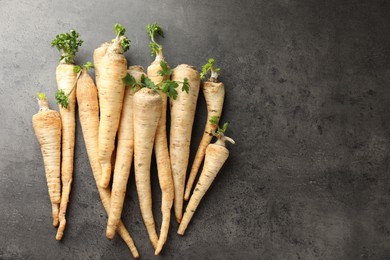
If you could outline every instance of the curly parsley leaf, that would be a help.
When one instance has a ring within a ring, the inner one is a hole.
[[[160,35],[162,37],[164,37],[164,34],[162,29],[161,26],[156,23],[152,23],[154,24],[149,24],[146,26],[146,30],[148,34],[152,40],[153,42],[155,36]]]
[[[127,52],[125,51],[129,50],[130,46],[130,40],[127,38],[123,38],[122,43],[121,41],[121,46],[124,52]]]
[[[114,29],[115,33],[119,36],[121,36],[125,34],[126,30],[122,24],[117,23],[117,24],[114,25]]]
[[[75,30],[72,30],[68,33],[58,34],[55,38],[51,43],[51,47],[56,47],[62,54],[60,58],[59,57],[59,61],[63,61],[68,64],[70,64],[74,62],[74,57],[77,52],[78,52],[78,48],[82,45],[83,41],[79,39],[78,40],[79,35]]]
[[[67,94],[66,96],[63,90],[61,89],[60,89],[56,91],[55,98],[57,102],[57,104],[58,104],[64,108],[67,109],[69,105],[69,102]]]

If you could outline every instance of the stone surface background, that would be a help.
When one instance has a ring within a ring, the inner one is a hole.
[[[55,241],[56,230],[51,226],[51,213],[39,146],[32,129],[31,116],[38,111],[33,95],[39,90],[47,92],[51,106],[57,109],[54,98],[56,88],[55,69],[59,53],[49,45],[56,34],[76,28],[85,42],[77,56],[79,65],[92,59],[92,51],[101,43],[114,37],[112,27],[117,22],[123,23],[132,42],[131,51],[126,54],[130,65],[140,64],[146,68],[152,60],[144,25],[157,21],[164,27],[166,38],[162,40],[167,60],[172,67],[182,63],[192,64],[198,68],[210,57],[214,57],[221,68],[221,78],[227,89],[223,119],[232,122],[228,133],[238,143],[231,147],[231,156],[199,208],[185,236],[176,236],[177,226],[173,219],[168,241],[160,259],[390,259],[390,179],[389,175],[390,127],[390,3],[386,1],[331,0],[221,1],[170,0],[162,1],[20,1],[0,0],[0,120],[0,259],[126,259],[132,256],[120,237],[108,242],[104,235],[106,219],[91,172],[79,124],[77,128],[74,180],[67,217],[68,225],[62,242]],[[134,239],[143,259],[155,259],[142,221],[132,172],[126,197],[123,219]],[[206,118],[204,98],[200,95],[195,121],[191,154],[193,159]],[[159,210],[161,197],[154,164],[152,171],[154,214],[159,227],[162,218]]]

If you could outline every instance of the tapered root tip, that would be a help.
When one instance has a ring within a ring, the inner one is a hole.
[[[114,230],[111,228],[107,228],[106,233],[106,235],[107,239],[112,240],[114,238],[115,234],[115,230]]]
[[[156,256],[159,255],[162,250],[162,245],[157,245],[157,247],[155,251],[155,254]]]
[[[100,181],[99,186],[103,188],[107,188],[109,186],[111,175],[111,163],[107,163],[109,164],[102,164],[102,176]]]
[[[183,236],[185,232],[185,229],[180,226],[179,227],[177,234]]]
[[[56,240],[59,241],[62,239],[64,231],[66,225],[66,221],[65,219],[61,221],[56,235]]]
[[[156,256],[160,254],[166,241],[166,237],[165,239],[161,239],[161,236],[160,239],[158,241],[157,245],[155,249],[155,254]]]
[[[176,220],[178,224],[180,224],[182,219],[180,216],[180,218],[176,217]]]
[[[184,198],[185,201],[188,201],[190,196],[188,191],[188,195],[186,191]]]

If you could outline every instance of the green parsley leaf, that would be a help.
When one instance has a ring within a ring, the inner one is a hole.
[[[37,94],[37,98],[40,100],[47,100],[47,98],[45,94],[41,92],[38,92]]]
[[[74,74],[75,73],[79,73],[81,71],[81,67],[77,65],[75,65],[73,69]]]
[[[83,66],[83,68],[84,68],[88,71],[92,68],[94,68],[94,64],[91,62],[90,61],[86,62]]]
[[[63,61],[68,64],[70,64],[74,62],[74,57],[77,52],[78,52],[78,48],[82,45],[83,41],[78,39],[79,35],[75,30],[71,30],[69,33],[65,33],[57,35],[53,41],[51,43],[52,47],[56,47],[58,50],[62,52],[62,54],[59,59],[59,61]]]
[[[127,50],[129,50],[130,46],[130,40],[128,38],[124,38],[121,43],[122,48],[125,53]]]
[[[151,48],[151,56],[157,55],[160,51],[161,47],[160,45],[154,42],[150,42],[149,44]]]
[[[166,80],[162,82],[162,86],[161,90],[162,92],[167,94],[170,98],[176,99],[178,95],[178,93],[176,89],[179,85],[176,81],[170,80]]]
[[[145,77],[144,83],[145,85],[145,87],[155,90],[158,90],[158,88],[150,79]]]
[[[154,39],[155,36],[160,35],[162,37],[164,37],[164,34],[162,28],[156,23],[152,23],[154,24],[148,24],[146,27],[146,29],[150,37]]]
[[[221,128],[218,127],[217,134],[222,134],[227,130],[229,123],[230,122],[226,122],[222,125],[224,126]]]
[[[156,91],[160,89],[148,78],[144,76],[146,75],[142,75],[141,78],[140,86],[142,87],[146,87],[152,89]]]
[[[215,68],[214,66],[215,60],[212,58],[211,57],[208,61],[208,63],[202,66],[202,70],[200,74],[200,78],[203,79],[205,79],[205,76],[209,73],[207,72],[212,71],[218,74],[219,74],[220,68]]]
[[[127,86],[135,87],[133,86],[136,85],[136,81],[134,77],[127,73],[127,74],[123,79],[124,84]]]
[[[69,105],[69,102],[67,94],[66,96],[63,90],[62,89],[58,89],[55,95],[55,96],[57,103],[58,104],[64,108],[67,109]]]
[[[212,116],[210,120],[209,119],[210,124],[214,125],[218,125],[219,121],[219,117],[217,116]]]
[[[167,77],[171,75],[172,73],[172,69],[169,68],[168,64],[164,61],[160,61],[160,65],[162,69],[163,70],[159,70],[158,73],[160,75],[163,77]]]
[[[189,85],[188,78],[184,78],[184,80],[182,84],[182,89],[183,93],[185,91],[188,95],[189,89]]]
[[[164,38],[164,34],[162,28],[156,23],[153,24],[149,24],[146,26],[146,30],[151,40],[150,44],[149,44],[151,48],[152,56],[156,55],[162,50],[162,46],[158,44],[155,40],[155,36],[159,35]]]
[[[117,23],[117,24],[114,25],[114,30],[117,35],[121,36],[125,34],[126,30],[122,24]]]

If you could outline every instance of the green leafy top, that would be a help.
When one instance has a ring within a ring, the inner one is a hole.
[[[122,24],[117,23],[117,24],[114,25],[114,30],[116,34],[117,35],[115,39],[112,40],[112,42],[118,41],[122,41],[120,43],[124,53],[125,52],[130,49],[130,40],[126,37],[124,35],[126,31],[126,30]]]
[[[125,38],[122,39],[121,45],[124,52],[128,51],[130,47],[130,41],[129,39],[125,37]]]
[[[214,125],[218,125],[219,121],[219,117],[217,116],[212,116],[210,120],[209,121],[210,124]]]
[[[146,26],[146,30],[151,40],[150,45],[152,53],[152,56],[159,54],[162,50],[162,46],[155,41],[155,37],[158,35],[159,35],[164,38],[164,34],[162,28],[156,23],[152,23],[154,24],[149,24]]]
[[[93,63],[88,61],[89,62],[87,62],[80,67],[79,65],[75,65],[73,69],[74,74],[75,73],[79,73],[82,69],[83,68],[84,68],[88,71],[92,68],[94,68],[94,64]]]
[[[218,68],[214,67],[214,62],[216,61],[212,58],[211,57],[208,61],[208,63],[202,66],[202,72],[200,73],[200,77],[201,79],[205,79],[205,76],[209,73],[207,72],[211,71],[210,81],[215,81],[216,83],[220,70],[220,68]]]
[[[123,36],[125,34],[126,30],[122,24],[117,23],[117,24],[114,25],[114,29],[115,33],[119,36]]]
[[[37,93],[37,97],[39,100],[43,100],[46,101],[47,99],[46,95],[44,93],[40,92]]]
[[[223,127],[221,128],[218,127],[217,131],[213,132],[213,135],[218,138],[217,142],[214,144],[220,145],[225,147],[225,141],[227,141],[233,144],[235,144],[235,141],[231,138],[227,136],[224,135],[228,127],[229,123],[227,122],[226,121],[223,125]]]
[[[216,130],[216,134],[224,134],[226,131],[228,127],[229,123],[230,122],[226,122],[222,125],[224,126],[221,128],[218,127],[217,132]]]
[[[36,97],[37,97],[39,107],[39,111],[45,111],[49,109],[49,107],[46,95],[43,93],[42,92],[38,92]]]
[[[74,57],[77,52],[78,52],[78,48],[82,45],[83,41],[79,39],[78,40],[79,35],[75,30],[71,30],[69,33],[65,33],[57,35],[55,39],[51,42],[52,47],[56,47],[62,54],[60,58],[59,59],[60,62],[63,62],[67,64],[71,64],[74,63]]]

